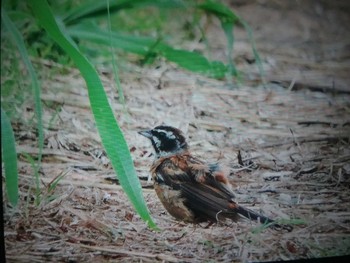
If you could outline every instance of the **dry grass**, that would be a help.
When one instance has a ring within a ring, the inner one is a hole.
[[[348,103],[349,98],[305,91],[290,92],[277,87],[261,88],[241,88],[232,90],[220,88],[220,83],[202,78],[200,86],[180,72],[171,70],[162,77],[168,84],[159,90],[150,84],[158,70],[140,72],[144,76],[140,82],[129,82],[125,89],[130,115],[121,114],[119,118],[135,160],[135,164],[144,186],[144,195],[151,212],[162,231],[150,231],[134,212],[119,186],[108,182],[105,178],[115,178],[99,142],[87,104],[86,90],[74,72],[69,76],[57,77],[54,90],[51,81],[43,94],[44,101],[63,105],[54,125],[60,129],[52,128],[46,135],[42,175],[44,201],[38,208],[31,203],[33,182],[30,165],[22,160],[20,167],[21,204],[17,211],[7,208],[5,213],[6,229],[5,233],[7,257],[9,261],[97,261],[110,260],[139,262],[170,261],[202,261],[208,259],[219,261],[253,261],[314,257],[343,254],[350,248],[349,145]],[[185,225],[175,222],[164,210],[147,180],[149,166],[152,161],[151,148],[147,141],[137,135],[136,131],[159,124],[164,120],[188,130],[192,148],[195,153],[212,161],[220,159],[233,171],[231,179],[238,194],[237,199],[240,203],[255,207],[268,216],[288,219],[301,218],[306,224],[296,226],[293,232],[285,233],[267,229],[255,232],[260,226],[246,221],[211,227]],[[26,152],[35,154],[37,150],[30,131],[21,131],[23,137],[18,148],[19,153]],[[52,194],[46,192],[51,181],[61,174],[66,174]],[[238,149],[242,152],[243,158],[251,161],[250,166],[239,167],[237,159]],[[112,102],[115,112],[121,112],[118,104]],[[45,116],[50,119],[54,111],[47,110]],[[114,97],[114,89],[108,88],[110,98]],[[130,80],[130,75],[122,78]]]
[[[33,191],[34,183],[31,166],[23,158],[23,153],[37,154],[35,132],[18,125],[15,131],[18,138],[21,201],[17,210],[5,206],[5,236],[6,254],[8,262],[101,262],[105,261],[126,262],[233,262],[237,262],[306,258],[347,254],[350,249],[350,151],[349,143],[350,125],[350,91],[348,86],[332,93],[316,91],[310,83],[299,78],[298,82],[307,84],[284,88],[279,84],[270,84],[266,87],[258,87],[248,80],[238,88],[230,89],[224,82],[207,79],[175,69],[166,64],[156,69],[142,69],[134,67],[132,71],[121,76],[126,97],[128,114],[124,113],[118,102],[110,73],[107,69],[102,76],[111,103],[131,149],[136,168],[142,180],[144,196],[151,212],[161,231],[150,231],[135,213],[119,185],[109,183],[114,173],[102,148],[94,125],[84,84],[77,71],[72,69],[69,74],[44,80],[42,99],[47,106],[44,113],[45,123],[52,123],[45,135],[45,146],[41,173],[43,201],[40,206],[33,205]],[[231,222],[210,227],[187,225],[176,222],[164,211],[148,180],[148,169],[153,159],[150,144],[136,132],[141,129],[152,127],[163,122],[179,127],[187,132],[194,153],[212,161],[220,159],[232,172],[230,179],[235,186],[238,201],[273,218],[302,219],[304,224],[295,226],[294,232],[286,233],[262,228],[250,221]],[[65,175],[53,192],[48,191],[51,181],[61,175]],[[309,61],[307,72],[320,72],[323,68]],[[237,154],[240,150],[245,162],[244,168],[238,165]],[[283,75],[290,80],[294,77]]]

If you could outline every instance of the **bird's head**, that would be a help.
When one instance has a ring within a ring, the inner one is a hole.
[[[185,137],[181,130],[170,126],[161,125],[154,128],[150,130],[141,131],[138,133],[150,139],[155,151],[157,158],[169,156],[183,152],[188,149],[188,145]]]

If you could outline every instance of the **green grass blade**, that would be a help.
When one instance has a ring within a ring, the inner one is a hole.
[[[118,67],[116,61],[116,53],[113,45],[112,44],[111,27],[112,29],[110,12],[109,3],[111,1],[107,0],[107,9],[108,19],[107,17],[108,25],[108,31],[110,35],[110,46],[112,59],[113,73],[117,88],[118,91],[119,101],[123,106],[125,113],[127,113],[126,109],[124,93],[123,91],[119,77],[118,71]]]
[[[15,147],[15,141],[14,134],[12,129],[11,124],[5,112],[1,109],[1,134],[2,156],[2,162],[4,163],[6,183],[6,189],[7,195],[12,206],[17,206],[18,200],[18,180],[17,159],[17,155]]]
[[[20,33],[10,19],[6,13],[6,11],[2,8],[1,13],[2,20],[4,25],[11,36],[14,42],[17,47],[25,65],[27,68],[31,78],[33,92],[35,104],[35,111],[37,119],[38,138],[39,148],[39,153],[38,158],[37,169],[39,170],[42,157],[42,151],[44,143],[44,137],[42,117],[41,93],[41,88],[36,74],[33,66],[30,60],[25,46],[24,41]]]
[[[107,5],[106,1],[96,1],[92,0],[94,1],[90,1],[83,3],[69,11],[63,16],[63,21],[67,24],[71,24],[80,23],[82,19],[93,18],[97,18],[102,16],[105,17],[107,12]],[[117,11],[133,7],[135,3],[144,1],[140,0],[132,0],[134,1],[126,0],[121,0],[117,1],[111,1],[109,8],[110,12],[117,12]]]
[[[100,136],[105,149],[111,161],[113,167],[117,173],[119,181],[124,190],[142,219],[146,221],[150,227],[155,228],[156,226],[149,214],[148,210],[142,195],[141,185],[136,174],[130,152],[121,130],[116,121],[111,108],[108,103],[107,97],[102,84],[96,71],[89,61],[86,58],[76,47],[69,38],[59,26],[56,21],[48,4],[45,0],[33,0],[31,3],[32,9],[40,24],[57,43],[68,54],[78,67],[87,85],[91,107]]]
[[[239,19],[233,11],[229,8],[223,4],[218,1],[210,0],[209,0],[205,2],[197,5],[197,8],[201,9],[216,16],[222,21],[234,23]]]
[[[145,55],[150,51],[150,47],[157,41],[150,37],[145,37],[128,35],[115,32],[107,32],[102,30],[94,25],[87,23],[83,23],[76,26],[71,26],[66,28],[66,32],[72,37],[79,39],[87,40],[95,43],[110,46],[111,44],[115,47],[133,53],[140,55]]]
[[[185,69],[215,78],[219,79],[224,78],[227,71],[227,67],[222,63],[218,61],[208,61],[205,57],[198,53],[184,50],[176,49],[172,48],[168,46],[165,46],[157,48],[163,56],[170,61],[174,62]]]
[[[35,186],[35,203],[36,205],[40,205],[41,201],[41,197],[40,180],[40,175],[38,169],[37,171],[37,166],[33,157],[29,154],[25,152],[23,153],[22,153],[27,162],[30,163],[31,166],[34,172]],[[31,190],[31,187],[30,188]]]
[[[107,5],[106,1],[96,1],[94,0],[83,3],[76,7],[70,10],[63,15],[63,21],[67,24],[72,24],[81,23],[81,20],[91,18],[105,17],[107,10]],[[110,13],[115,13],[122,10],[139,7],[140,8],[149,6],[153,6],[159,8],[183,8],[187,6],[184,1],[179,0],[175,1],[169,0],[170,1],[158,0],[111,0],[109,4],[109,9]]]
[[[230,75],[236,76],[238,75],[237,70],[233,61],[233,53],[234,37],[233,32],[234,24],[230,22],[222,22],[221,25],[226,36],[227,40],[228,61],[228,64]]]
[[[250,26],[244,20],[240,19],[240,23],[242,24],[246,31],[248,36],[248,38],[251,44],[255,60],[257,64],[261,79],[264,85],[266,85],[265,73],[263,67],[259,54],[256,48],[256,44],[254,39],[252,30]]]
[[[250,27],[247,22],[246,22],[240,17],[236,14],[230,9],[221,3],[220,2],[211,0],[197,6],[198,8],[203,10],[216,16],[221,22],[222,27],[227,39],[228,47],[228,52],[229,60],[228,64],[229,66],[229,70],[233,75],[237,76],[237,72],[238,73],[232,60],[233,56],[232,52],[233,50],[234,39],[233,32],[233,27],[235,23],[239,23],[243,26],[247,33],[250,42],[252,47],[252,51],[257,64],[260,75],[264,84],[266,82],[264,78],[264,72],[260,57],[257,51],[255,41],[254,41],[252,29]]]
[[[205,57],[198,53],[179,49],[175,49],[165,44],[161,40],[148,37],[144,37],[128,35],[115,32],[106,32],[89,24],[74,26],[67,28],[67,32],[70,36],[108,46],[112,45],[117,48],[123,49],[123,50],[137,54],[146,56],[152,53],[163,56],[170,61],[175,63],[188,70],[216,78],[223,78],[227,71],[227,66],[218,61],[208,61]]]
[[[235,23],[240,19],[232,10],[221,3],[216,1],[208,1],[196,7],[203,10],[206,12],[215,16],[220,20],[222,28],[226,36],[227,41],[228,63],[228,70],[231,75],[237,76],[237,70],[233,61],[233,52],[234,38],[233,31]]]
[[[37,195],[36,204],[40,204],[40,195],[39,197],[40,189],[39,171],[41,164],[42,154],[44,143],[44,136],[42,116],[41,93],[41,88],[36,74],[33,66],[29,58],[22,36],[8,16],[5,10],[1,9],[1,15],[2,21],[4,25],[12,39],[14,43],[17,47],[31,78],[31,81],[34,99],[35,105],[35,112],[37,121],[38,139],[38,146],[39,150],[37,162],[34,168],[34,172],[36,184],[36,191]]]

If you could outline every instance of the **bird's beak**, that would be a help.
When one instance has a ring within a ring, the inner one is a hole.
[[[139,131],[138,133],[141,135],[146,137],[147,138],[152,138],[152,135],[151,130],[146,130],[144,131]]]

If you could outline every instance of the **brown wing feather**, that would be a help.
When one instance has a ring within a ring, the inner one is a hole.
[[[235,220],[237,219],[237,215],[236,210],[237,205],[232,201],[228,197],[225,193],[218,190],[210,186],[203,184],[180,184],[181,191],[181,195],[186,199],[186,204],[194,213],[198,217],[198,221],[202,221],[207,220],[214,222],[218,221],[220,218],[225,217]]]
[[[265,223],[273,223],[274,221],[253,211],[238,205],[233,201],[234,195],[230,185],[226,177],[217,166],[213,166],[208,169],[208,166],[203,163],[199,160],[188,155],[181,156],[174,156],[166,158],[162,158],[155,162],[151,170],[154,181],[161,187],[168,187],[173,190],[179,191],[179,202],[183,202],[183,205],[177,207],[185,211],[179,212],[170,211],[173,204],[166,204],[167,200],[166,196],[159,196],[167,210],[173,215],[179,219],[181,219],[182,214],[186,215],[187,221],[192,220],[190,215],[194,215],[194,222],[209,221],[215,222],[222,217],[229,218],[233,220],[237,219],[237,213],[247,218]],[[289,231],[293,228],[289,226],[282,226],[275,224],[274,226],[277,228],[281,227]],[[162,195],[161,191],[157,191],[157,195]]]
[[[179,196],[184,199],[185,204],[189,209],[193,211],[197,218],[197,221],[203,221],[208,220],[217,222],[218,214],[222,213],[225,217],[229,217],[235,220],[236,216],[235,210],[236,204],[231,200],[234,196],[232,191],[227,183],[218,181],[212,174],[208,167],[197,159],[193,159],[193,157],[183,155],[181,156],[174,156],[167,158],[162,158],[155,163],[151,171],[152,171],[153,178],[157,184],[163,184],[175,190],[179,190]],[[214,172],[219,173],[219,169]],[[164,200],[164,196],[160,199]],[[190,160],[185,158],[191,158]]]
[[[193,175],[193,176],[197,182],[208,185],[223,192],[229,197],[226,198],[233,198],[235,197],[233,192],[232,187],[227,178],[227,177],[218,164],[214,164],[208,165],[204,163],[200,160],[190,155],[187,155],[188,171],[187,172]]]

